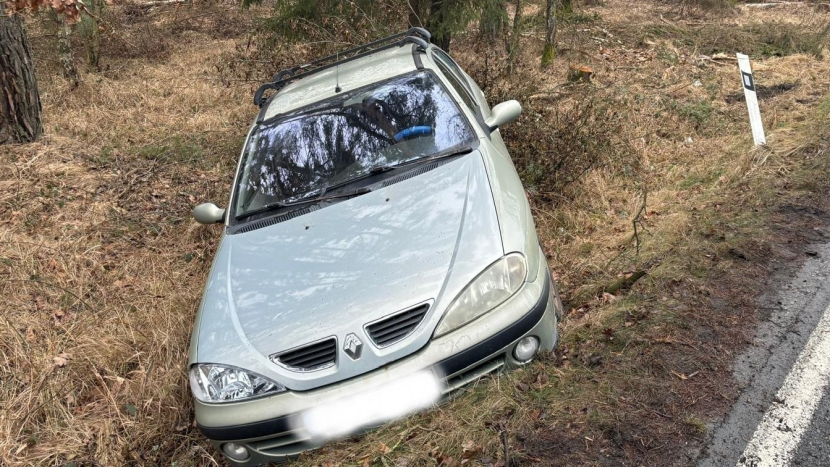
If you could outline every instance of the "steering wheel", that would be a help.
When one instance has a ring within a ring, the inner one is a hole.
[[[395,142],[401,142],[410,139],[424,136],[428,136],[434,134],[433,128],[429,126],[414,126],[405,129],[394,135]]]

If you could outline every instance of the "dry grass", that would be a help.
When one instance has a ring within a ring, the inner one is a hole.
[[[2,354],[2,414],[0,418],[0,463],[54,465],[70,459],[95,461],[103,465],[144,464],[178,458],[186,464],[213,463],[214,454],[192,431],[188,387],[184,376],[189,333],[215,240],[215,232],[194,226],[188,213],[196,199],[222,200],[251,109],[248,89],[220,87],[212,73],[215,61],[234,41],[211,41],[209,47],[199,37],[183,38],[165,61],[132,59],[110,62],[110,71],[101,76],[88,75],[80,88],[72,90],[58,78],[43,80],[45,137],[36,144],[1,149],[3,193],[0,204],[6,222],[0,229],[1,285],[5,303],[0,334]]]
[[[662,35],[643,35],[641,26],[670,11],[664,4],[611,0],[584,13],[601,19],[563,25],[561,49],[552,69],[537,72],[540,31],[531,30],[525,40],[522,82],[492,80],[491,96],[527,92],[525,119],[575,110],[575,96],[623,105],[613,131],[631,147],[632,164],[599,164],[558,197],[533,195],[537,222],[551,265],[568,299],[589,287],[644,268],[649,274],[624,295],[592,297],[573,310],[564,324],[562,350],[522,370],[484,380],[441,407],[355,439],[335,443],[301,459],[296,465],[452,465],[464,458],[497,465],[507,454],[521,463],[599,465],[604,457],[628,464],[665,465],[678,442],[701,446],[704,423],[717,419],[735,391],[728,382],[730,357],[756,317],[746,306],[766,275],[762,264],[777,233],[771,224],[783,207],[820,192],[827,165],[830,60],[803,53],[754,61],[757,84],[798,83],[795,88],[761,100],[770,142],[768,150],[753,150],[742,102],[728,97],[741,91],[733,64],[702,60],[685,31],[699,27],[676,18]],[[223,461],[194,427],[185,370],[189,332],[219,232],[192,223],[189,212],[195,201],[225,199],[241,139],[254,113],[248,82],[225,87],[217,73],[246,41],[214,27],[262,14],[233,12],[219,5],[196,14],[187,9],[157,11],[121,31],[121,57],[111,57],[102,75],[87,74],[83,86],[73,91],[53,73],[46,39],[35,40],[43,90],[46,137],[32,145],[0,148],[0,287],[5,301],[0,328],[0,460],[5,465],[215,465]],[[508,140],[525,176],[532,161],[555,156],[557,139],[531,156],[521,145],[522,131],[541,131],[526,119]],[[587,64],[595,68],[594,84],[577,88],[563,86],[569,64]],[[474,71],[472,34],[458,38],[458,60]],[[141,57],[142,39],[171,36],[160,54]],[[774,21],[808,22],[809,8],[776,11]],[[773,20],[764,9],[740,17],[748,25]],[[639,219],[639,249],[631,227],[646,191],[649,203]],[[706,20],[724,26],[739,20],[729,17]]]

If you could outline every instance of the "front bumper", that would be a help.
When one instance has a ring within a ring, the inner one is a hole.
[[[560,302],[544,261],[536,282],[526,283],[519,292],[502,305],[473,322],[432,341],[418,352],[387,366],[352,379],[310,391],[281,393],[273,396],[230,404],[206,404],[194,399],[197,425],[221,452],[221,444],[232,442],[246,447],[250,456],[244,462],[232,461],[234,465],[244,466],[281,461],[322,445],[324,441],[313,439],[301,426],[300,417],[303,412],[349,395],[363,392],[425,369],[429,369],[444,377],[444,394],[448,393],[486,374],[504,367],[514,367],[527,363],[514,360],[513,349],[518,341],[529,335],[539,337],[541,350],[552,350],[557,342],[557,315]]]

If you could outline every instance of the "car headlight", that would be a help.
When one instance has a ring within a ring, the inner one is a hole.
[[[525,258],[521,254],[513,253],[501,258],[486,269],[477,277],[457,296],[444,315],[435,332],[435,337],[448,333],[476,319],[502,303],[517,292],[526,279],[527,273],[527,266]]]
[[[232,367],[213,364],[195,364],[190,371],[190,379],[192,394],[199,400],[205,402],[227,402],[243,400],[268,394],[285,391],[285,387],[264,377],[251,372]]]

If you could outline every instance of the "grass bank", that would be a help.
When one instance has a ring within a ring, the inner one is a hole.
[[[529,22],[515,74],[490,75],[473,50],[500,64],[503,52],[494,46],[484,51],[474,30],[456,39],[454,56],[486,87],[492,102],[517,96],[526,107],[521,121],[505,130],[505,138],[528,188],[543,246],[569,306],[559,350],[516,372],[482,380],[439,407],[355,439],[334,443],[297,461],[296,465],[378,465],[539,464],[598,465],[608,463],[682,465],[689,457],[678,457],[678,445],[691,456],[736,394],[728,366],[760,317],[752,298],[761,291],[772,260],[797,259],[797,247],[819,223],[826,194],[830,75],[825,43],[807,47],[772,41],[779,52],[767,54],[761,32],[778,23],[818,25],[823,17],[806,4],[712,16],[694,17],[661,3],[611,0],[561,24],[558,55],[550,68],[539,70],[542,31]],[[229,57],[243,57],[250,41],[238,31],[267,10],[229,11],[226,7],[138,9],[125,6],[112,8],[113,19],[123,25],[108,42],[109,66],[74,90],[58,76],[46,36],[33,38],[43,94],[46,135],[36,144],[0,148],[0,288],[5,299],[0,326],[0,458],[5,465],[217,465],[222,459],[194,427],[185,367],[189,334],[219,231],[194,224],[189,215],[194,203],[210,200],[224,204],[242,137],[254,114],[250,93],[260,76],[228,78]],[[756,82],[770,91],[760,100],[770,143],[765,149],[753,149],[732,53],[734,47],[753,53]],[[592,84],[568,83],[569,65],[593,67]],[[793,28],[790,44],[811,44],[817,29]],[[608,294],[608,285],[639,272],[646,274],[628,287]],[[725,36],[712,42],[709,30]]]

